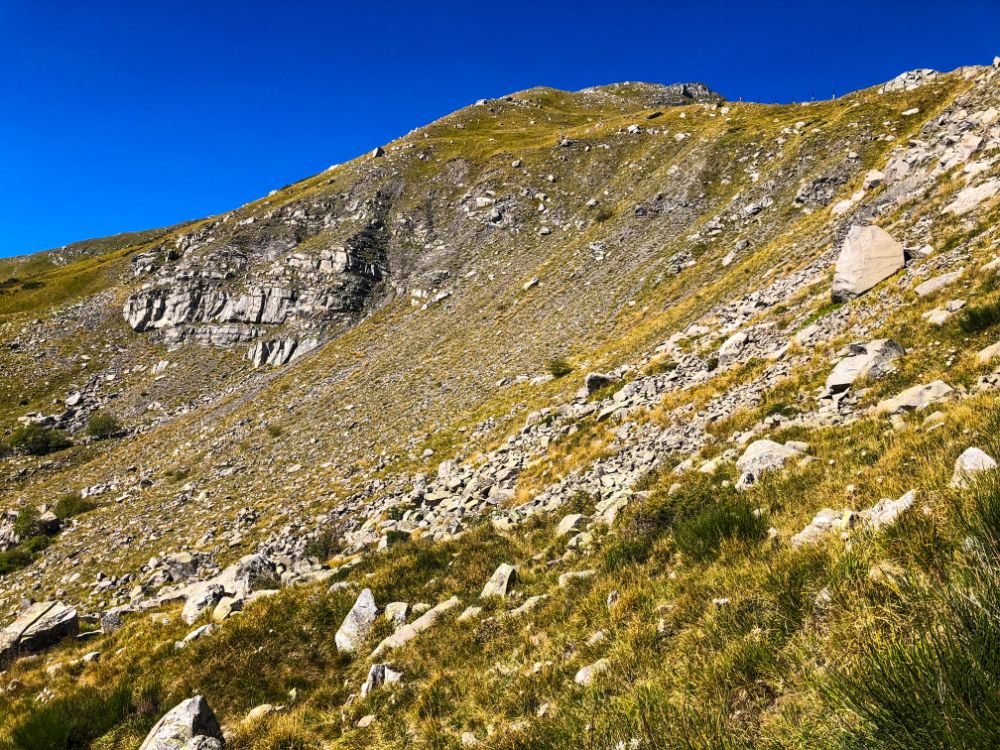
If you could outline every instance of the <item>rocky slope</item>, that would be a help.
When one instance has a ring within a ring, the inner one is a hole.
[[[1000,181],[1000,71],[997,66],[915,72],[838,100],[774,106],[727,103],[704,85],[615,84],[572,93],[540,88],[475,104],[370,153],[219,217],[0,266],[12,278],[0,282],[0,423],[10,440],[0,481],[0,607],[10,625],[2,639],[0,744],[32,745],[35,725],[90,699],[93,729],[67,728],[66,742],[135,745],[168,708],[146,743],[165,731],[194,746],[456,746],[837,746],[892,735],[905,747],[944,746],[974,735],[933,732],[856,690],[850,676],[878,666],[865,644],[896,637],[902,649],[926,626],[925,599],[961,574],[972,512],[954,509],[982,490],[994,466],[996,280]],[[958,690],[934,708],[947,716],[971,699]],[[113,713],[107,685],[130,693]],[[268,654],[267,667],[243,660],[243,651]]]

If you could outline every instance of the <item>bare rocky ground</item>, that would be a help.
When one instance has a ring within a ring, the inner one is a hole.
[[[564,563],[594,553],[621,518],[654,496],[650,477],[668,477],[672,493],[693,475],[725,476],[720,485],[752,493],[767,474],[815,470],[814,437],[862,423],[899,431],[996,388],[992,356],[956,327],[963,310],[990,300],[996,268],[1000,141],[1000,71],[994,66],[908,73],[885,85],[832,101],[774,106],[726,103],[706,88],[622,84],[570,93],[541,88],[475,104],[371,153],[223,215],[105,246],[70,248],[0,266],[12,278],[0,291],[0,422],[10,435],[28,423],[65,432],[76,445],[38,457],[14,451],[0,461],[0,553],[29,555],[0,577],[0,610],[12,627],[0,651],[13,657],[52,645],[24,615],[43,602],[58,637],[75,636],[78,616],[95,642],[132,621],[174,611],[192,629],[177,646],[209,637],[243,609],[284,589],[351,582],[351,570],[409,540],[455,545],[484,525],[513,537],[551,518]],[[365,588],[337,632],[337,648],[350,653],[375,645],[361,697],[401,678],[381,656],[403,646],[453,609],[467,620],[481,615],[447,595],[423,612],[374,600]],[[903,493],[851,507],[801,507],[771,534],[796,549],[893,525],[915,500]],[[201,747],[226,742],[217,720],[198,700],[177,707],[183,741]],[[513,616],[526,614],[594,570],[564,570],[555,589],[519,602]],[[963,453],[954,486],[996,465],[988,454]],[[483,596],[505,596],[518,577],[511,566],[492,577]],[[86,434],[94,414],[112,414],[119,426],[112,436]],[[27,550],[29,514],[46,521],[46,545]],[[369,645],[373,622],[383,614],[398,619],[396,631]],[[598,659],[574,674],[577,686],[590,686],[608,666]],[[60,517],[58,501],[70,495],[87,511]]]

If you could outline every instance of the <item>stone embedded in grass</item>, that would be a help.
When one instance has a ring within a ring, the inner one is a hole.
[[[561,519],[556,529],[555,535],[557,538],[562,537],[578,529],[581,522],[584,518],[583,514],[576,513],[567,515]]]
[[[182,610],[181,619],[188,624],[192,624],[206,611],[214,608],[225,595],[225,590],[223,586],[213,581],[205,581],[193,584],[185,590],[185,604]]]
[[[261,704],[250,710],[243,719],[244,723],[252,724],[266,717],[283,712],[287,709],[283,705],[265,704]]]
[[[360,594],[335,635],[335,641],[338,651],[345,653],[355,653],[368,636],[379,612],[370,588],[365,588]]]
[[[374,690],[383,685],[388,685],[400,683],[402,676],[402,672],[393,669],[388,665],[381,662],[371,665],[366,679],[361,688],[360,693],[361,697],[364,697]]]
[[[225,741],[219,723],[204,697],[199,695],[183,701],[162,717],[147,735],[139,750],[177,750],[181,747],[186,747],[194,740],[202,737],[209,742],[199,741],[193,744],[203,750],[212,747],[224,747]]]
[[[406,621],[409,610],[409,604],[406,602],[390,602],[385,609],[385,616],[388,621],[392,623],[396,630],[406,624]]]
[[[989,363],[992,360],[1000,355],[1000,341],[986,347],[977,353],[977,359],[978,363],[983,364]]]
[[[736,462],[737,468],[742,472],[736,488],[744,488],[754,483],[766,472],[780,470],[788,460],[801,456],[801,452],[795,448],[765,439],[752,442],[745,450],[743,454]]]
[[[497,596],[502,597],[506,597],[517,580],[517,576],[515,567],[506,563],[502,563],[496,570],[490,579],[483,588],[480,598],[487,598]]]
[[[832,302],[843,302],[858,296],[898,271],[904,264],[903,246],[884,230],[874,225],[864,226],[855,225],[851,227],[837,261],[831,292]]]
[[[859,514],[869,527],[876,531],[894,523],[902,513],[910,508],[915,500],[917,494],[913,489],[897,499],[886,498],[881,500],[873,507]]]
[[[589,686],[594,683],[598,676],[609,670],[610,666],[610,662],[607,658],[603,658],[593,663],[580,669],[576,674],[573,681],[578,685],[585,687]]]
[[[927,384],[914,386],[898,394],[894,397],[880,401],[876,407],[876,413],[892,415],[904,411],[919,411],[944,400],[953,393],[953,389],[941,380],[936,380]]]
[[[968,447],[956,460],[953,475],[950,483],[952,487],[959,488],[967,486],[975,475],[995,469],[997,465],[996,460],[980,449],[975,447]]]
[[[958,270],[933,277],[916,286],[914,290],[919,297],[923,297],[931,295],[958,280],[964,272],[963,268]]]
[[[455,595],[449,599],[440,603],[426,612],[417,619],[401,628],[397,631],[383,640],[373,651],[370,658],[377,659],[388,651],[406,644],[420,633],[430,628],[441,614],[459,605],[460,601]]]
[[[181,640],[175,642],[174,646],[175,650],[181,650],[185,648],[191,643],[195,641],[208,636],[215,632],[217,626],[211,623],[200,626],[189,633]]]
[[[588,569],[586,570],[565,572],[559,576],[558,582],[559,588],[564,588],[572,584],[573,582],[591,577],[596,574],[596,570],[592,569]]]
[[[850,355],[839,361],[826,380],[827,392],[836,393],[846,390],[859,378],[879,378],[891,372],[895,369],[891,362],[905,355],[905,351],[903,347],[891,339],[882,339],[860,344],[850,344]]]
[[[958,192],[954,201],[945,208],[944,212],[960,216],[970,212],[982,203],[996,195],[1000,190],[1000,180],[991,179],[978,186],[968,187]]]

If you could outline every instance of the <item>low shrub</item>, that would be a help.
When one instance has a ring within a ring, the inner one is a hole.
[[[967,334],[973,334],[994,326],[1000,323],[1000,299],[984,304],[965,308],[959,318],[959,324],[962,331]]]
[[[571,373],[573,369],[566,359],[561,357],[550,359],[547,366],[549,373],[555,378],[561,378]]]
[[[98,506],[95,502],[85,499],[78,492],[64,493],[56,502],[53,512],[59,518],[63,520],[76,516],[94,509]]]
[[[12,435],[9,442],[12,449],[32,455],[41,456],[70,447],[72,442],[62,431],[44,427],[36,423],[31,423],[16,429]]]
[[[121,426],[117,420],[112,415],[105,412],[95,411],[90,416],[86,428],[86,434],[97,439],[106,439],[112,437],[121,431]]]

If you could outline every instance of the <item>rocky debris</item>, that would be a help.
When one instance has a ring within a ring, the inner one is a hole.
[[[441,614],[459,605],[461,600],[454,596],[449,599],[440,603],[423,614],[411,623],[404,626],[381,642],[372,653],[370,658],[374,660],[379,658],[391,649],[401,647],[432,626]]]
[[[881,339],[862,344],[850,344],[849,355],[838,362],[826,380],[827,391],[832,394],[846,390],[858,379],[866,378],[877,379],[895,370],[892,362],[906,354],[903,347],[890,339]]]
[[[919,87],[933,80],[938,76],[938,72],[932,69],[917,69],[902,73],[890,81],[882,85],[879,89],[880,94],[894,93],[914,90]]]
[[[76,636],[79,631],[79,619],[76,610],[57,601],[46,601],[33,604],[23,611],[17,618],[0,633],[0,668],[21,655],[36,653],[52,646],[66,638]]]
[[[903,267],[905,262],[903,246],[884,230],[874,225],[863,226],[855,225],[849,231],[837,261],[831,292],[833,302],[841,302],[849,300],[862,294]]]
[[[947,399],[954,390],[940,379],[927,384],[914,386],[901,392],[896,396],[879,402],[875,409],[876,413],[892,415],[905,411],[919,411]]]
[[[607,658],[603,658],[578,670],[574,678],[574,682],[581,687],[588,687],[594,683],[598,676],[606,672],[610,669],[610,662]]]
[[[382,685],[390,685],[399,683],[402,677],[402,673],[393,669],[389,665],[382,663],[371,664],[366,680],[361,687],[360,694],[363,698]]]
[[[335,635],[335,641],[339,652],[347,653],[356,653],[367,638],[377,618],[378,610],[372,593],[369,588],[365,588],[360,594]]]
[[[204,750],[217,750],[225,746],[225,741],[218,721],[205,699],[199,695],[183,701],[162,717],[150,731],[138,750],[178,750],[182,748]]]
[[[826,508],[818,512],[807,526],[791,537],[790,543],[793,548],[819,543],[830,534],[839,531],[846,538],[852,528],[859,524],[867,528],[877,531],[895,522],[902,513],[911,507],[916,497],[916,492],[911,490],[897,499],[883,499],[869,509],[859,512],[848,510],[835,510]]]
[[[266,341],[258,341],[254,343],[248,352],[247,357],[257,369],[265,365],[276,366],[285,365],[316,348],[320,343],[315,339],[306,339],[300,340],[292,338]]]
[[[950,486],[958,488],[967,486],[975,475],[997,468],[997,462],[989,455],[977,447],[971,447],[963,451],[956,460]]]
[[[506,563],[502,563],[496,570],[484,587],[482,592],[479,598],[500,597],[506,597],[515,583],[517,576],[515,567]]]

